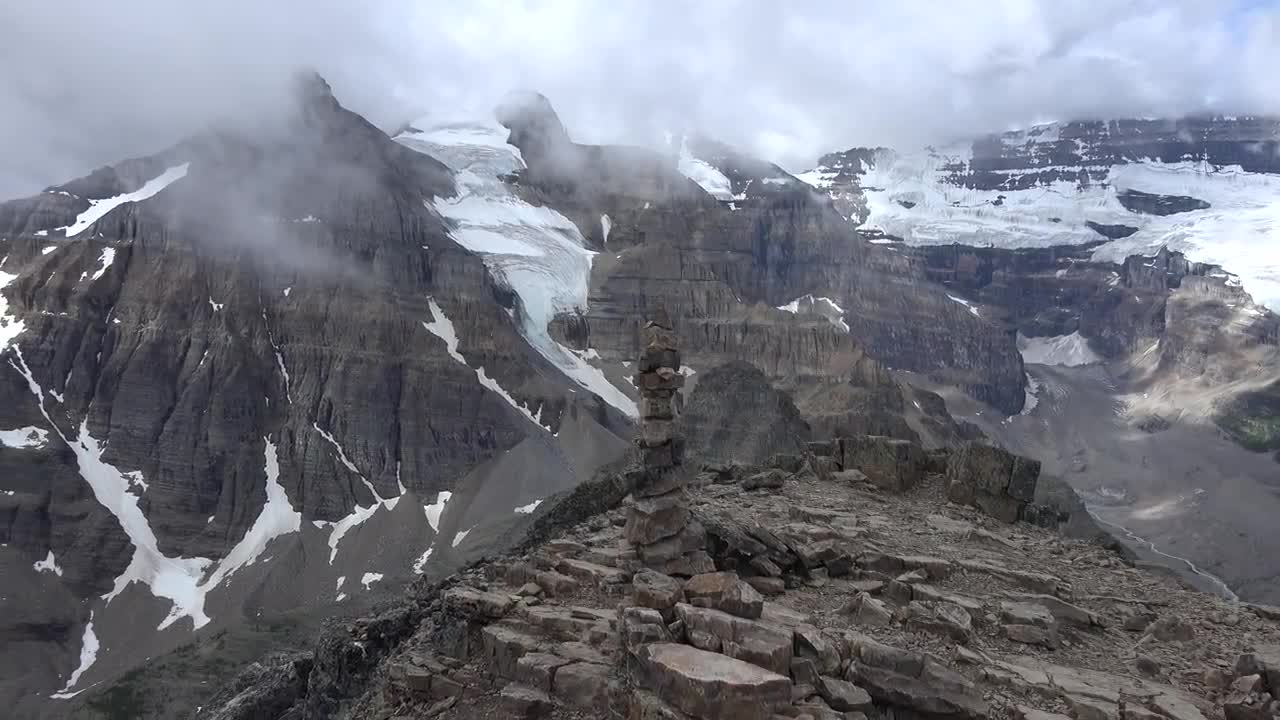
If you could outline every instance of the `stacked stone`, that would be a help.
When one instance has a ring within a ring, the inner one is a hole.
[[[642,469],[633,494],[635,502],[629,509],[624,535],[633,546],[643,566],[669,575],[688,576],[714,571],[714,564],[705,550],[706,536],[704,528],[690,516],[686,474],[681,472],[683,441],[675,432],[675,420],[680,408],[680,392],[684,379],[679,371],[681,361],[676,334],[666,310],[658,308],[644,327],[635,383],[640,393],[640,426],[636,441],[641,453]]]

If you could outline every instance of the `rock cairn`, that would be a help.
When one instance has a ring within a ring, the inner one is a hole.
[[[683,441],[675,432],[675,422],[681,403],[680,389],[684,382],[677,336],[667,311],[659,306],[645,324],[635,382],[640,394],[640,426],[636,440],[641,454],[641,467],[635,482],[634,503],[629,509],[624,534],[635,550],[642,565],[669,575],[690,576],[715,570],[714,563],[705,551],[706,535],[704,528],[690,516],[686,474],[682,470]]]

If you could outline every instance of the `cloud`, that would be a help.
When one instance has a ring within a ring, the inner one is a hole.
[[[164,0],[5,2],[0,25],[8,30],[0,59],[0,198],[27,193],[126,156],[147,154],[209,124],[274,111],[283,92],[281,79],[298,67],[315,67],[329,79],[342,102],[386,127],[429,112],[442,117],[486,111],[511,87],[537,89],[551,98],[574,137],[584,141],[648,142],[667,130],[700,130],[799,170],[824,151],[856,144],[921,144],[1048,119],[1175,114],[1213,109],[1234,113],[1280,111],[1280,15],[1274,2],[1223,3],[1216,0],[1025,0],[906,1],[893,3],[630,0],[474,0],[467,2],[296,0],[175,3]]]

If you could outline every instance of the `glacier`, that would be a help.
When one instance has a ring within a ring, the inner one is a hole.
[[[1280,176],[1245,171],[1239,165],[1221,166],[1202,161],[1163,162],[1151,159],[1113,165],[1043,166],[992,171],[1014,179],[1020,175],[1057,170],[1072,173],[1084,171],[1103,178],[1083,186],[1072,180],[1058,180],[1019,190],[985,190],[959,186],[949,181],[950,169],[973,161],[972,144],[959,143],[911,153],[879,151],[860,179],[869,214],[859,227],[897,237],[912,245],[961,244],[978,247],[1023,248],[1100,243],[1092,253],[1096,261],[1121,262],[1130,254],[1155,255],[1162,247],[1181,252],[1192,261],[1219,265],[1236,276],[1257,303],[1280,313]],[[1117,196],[1128,189],[1153,194],[1190,196],[1207,202],[1211,207],[1164,216],[1132,212],[1123,206]],[[1085,222],[1136,227],[1138,231],[1123,239],[1107,239],[1087,226]],[[822,167],[796,175],[816,188],[829,191],[834,173]],[[1027,130],[1029,141],[1046,141],[1055,138],[1052,125]]]
[[[457,197],[426,199],[426,203],[454,225],[451,237],[462,246],[480,255],[493,274],[511,287],[521,299],[520,330],[530,346],[573,381],[632,418],[639,414],[635,401],[606,379],[601,371],[550,337],[548,326],[558,313],[585,311],[593,254],[575,223],[554,209],[532,205],[519,198],[501,178],[525,167],[519,149],[507,143],[508,131],[495,121],[434,124],[426,118],[394,137],[397,142],[440,160],[456,174]]]

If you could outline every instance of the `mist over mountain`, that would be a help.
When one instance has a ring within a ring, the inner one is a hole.
[[[556,2],[225,4],[191,9],[143,0],[119,6],[61,3],[0,9],[11,39],[0,54],[0,490],[0,704],[15,718],[433,718],[983,720],[1277,720],[1280,716],[1280,208],[1277,6],[1271,2],[977,3],[877,6]]]

